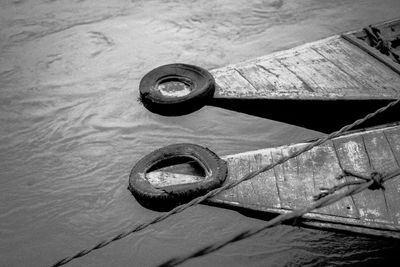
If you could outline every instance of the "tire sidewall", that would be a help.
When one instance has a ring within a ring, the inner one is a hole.
[[[140,81],[139,88],[141,101],[148,110],[164,115],[173,115],[186,114],[198,109],[205,105],[208,100],[213,97],[215,89],[215,81],[212,75],[206,70],[196,66],[187,64],[178,63],[174,64],[164,65],[154,69],[145,75]],[[193,87],[190,93],[184,96],[178,97],[166,97],[154,89],[160,80],[169,76],[175,76],[190,80],[193,85]]]
[[[225,180],[227,173],[227,169],[226,162],[221,159],[214,153],[208,149],[197,145],[184,143],[171,145],[154,151],[144,157],[132,168],[129,179],[129,189],[138,201],[140,203],[148,208],[155,209],[164,210],[188,201],[194,198],[205,194],[209,191],[222,185]],[[150,168],[156,164],[164,160],[173,157],[189,157],[195,160],[209,173],[205,179],[199,182],[188,184],[184,186],[168,186],[173,192],[167,192],[154,187],[144,176]]]

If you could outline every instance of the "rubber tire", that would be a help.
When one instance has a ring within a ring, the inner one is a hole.
[[[184,115],[196,111],[202,107],[213,97],[215,89],[215,81],[212,75],[205,69],[192,65],[177,63],[160,66],[154,69],[145,75],[141,80],[139,86],[140,96],[140,100],[147,109],[155,113],[166,116],[173,116]],[[164,96],[156,90],[154,90],[158,83],[159,82],[168,77],[174,77],[175,80],[188,81],[192,84],[192,91],[187,95],[180,97],[176,97],[172,98]]]
[[[139,203],[143,206],[150,209],[158,211],[167,211],[177,206],[188,202],[197,197],[205,194],[211,190],[220,187],[226,179],[227,173],[227,165],[225,161],[221,159],[214,153],[210,150],[199,145],[182,143],[178,144],[170,145],[154,151],[144,157],[138,161],[131,171],[129,179],[129,184],[128,188]],[[164,160],[182,156],[192,158],[211,173],[205,179],[199,182],[182,185],[168,186],[168,191],[157,189],[146,179],[144,174],[154,165]]]

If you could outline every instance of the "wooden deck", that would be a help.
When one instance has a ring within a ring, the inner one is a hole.
[[[344,34],[343,38],[366,52],[373,57],[379,60],[396,72],[400,74],[400,66],[399,61],[394,58],[394,55],[388,55],[381,52],[373,46],[370,38],[375,39],[374,42],[378,41],[375,38],[370,36],[371,33],[367,33],[366,29],[362,29],[360,30],[354,31]],[[399,57],[399,53],[400,48],[399,44],[400,36],[400,19],[394,19],[396,20],[387,21],[373,25],[372,26],[379,31],[379,37],[383,39],[390,46],[390,50],[395,53]],[[372,29],[368,29],[369,32]]]
[[[274,168],[219,194],[207,201],[208,204],[249,211],[254,215],[266,215],[286,213],[296,209],[308,207],[314,203],[313,197],[321,192],[320,187],[330,188],[347,180],[339,180],[335,178],[345,170],[367,175],[376,170],[384,175],[400,169],[400,122],[394,124],[350,132],[314,148]],[[396,176],[384,184],[385,190],[372,190],[368,189],[356,195],[345,198],[331,205],[306,214],[300,219],[301,224],[319,228],[342,230],[372,235],[383,235],[400,238],[400,176]],[[242,178],[245,174],[277,161],[282,157],[289,155],[308,144],[304,142],[242,153],[221,157],[228,162],[228,176],[225,183]],[[162,188],[173,185],[197,182],[204,178],[197,170],[196,164],[189,162],[163,168],[146,174],[149,181],[156,187]],[[347,177],[345,179],[356,179]]]
[[[311,205],[313,201],[312,197],[320,192],[320,187],[331,187],[344,181],[335,179],[344,169],[368,175],[372,170],[387,173],[400,168],[400,124],[392,126],[360,131],[338,137],[295,158],[231,189],[223,192],[210,200],[210,203],[219,204],[229,207],[238,207],[258,211],[272,213],[283,213]],[[319,209],[305,215],[306,220],[303,224],[324,228],[329,228],[375,235],[383,232],[400,239],[400,177],[398,176],[384,184],[386,190],[366,190],[352,197],[348,197],[327,207]],[[234,180],[238,179],[250,171],[257,169],[297,150],[303,148],[307,143],[296,144],[247,152],[223,157],[228,163],[229,174],[227,180]]]
[[[392,68],[366,51],[346,40],[338,35],[318,41],[237,64],[231,65],[211,71],[216,81],[215,99],[267,99],[330,100],[394,99],[400,95],[400,75]]]

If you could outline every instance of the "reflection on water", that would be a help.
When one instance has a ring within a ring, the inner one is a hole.
[[[126,189],[130,169],[137,160],[154,149],[171,143],[188,142],[203,145],[222,155],[307,139],[316,136],[317,132],[236,112],[210,107],[182,117],[162,117],[148,112],[136,100],[138,82],[145,73],[159,65],[176,62],[194,64],[209,69],[265,54],[397,16],[400,10],[400,2],[396,0],[375,1],[371,0],[344,1],[289,0],[217,1],[122,1],[38,1],[9,0],[0,2],[0,182],[0,266],[39,266],[51,264],[60,258],[92,245],[156,214],[141,207]],[[190,266],[214,265],[219,266],[255,266],[368,264],[385,261],[399,248],[392,242],[282,226],[251,239],[234,244],[217,253],[189,262]],[[174,256],[228,236],[246,228],[262,225],[262,221],[245,217],[233,211],[203,206],[198,206],[157,225],[71,263],[70,266],[142,266],[153,265]]]

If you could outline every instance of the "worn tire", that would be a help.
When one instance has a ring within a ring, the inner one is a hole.
[[[140,100],[146,108],[152,112],[162,115],[169,116],[175,116],[187,114],[197,110],[204,106],[214,95],[215,87],[215,81],[212,75],[205,69],[192,65],[177,63],[160,66],[154,69],[145,75],[141,80],[139,86],[140,96]],[[159,84],[166,81],[174,81],[184,84],[190,88],[190,93],[182,96],[170,97],[164,95],[158,88]]]
[[[128,188],[139,203],[143,206],[150,209],[160,211],[167,211],[181,204],[188,202],[197,197],[205,194],[211,190],[220,187],[225,180],[227,175],[227,166],[225,161],[221,159],[214,153],[208,149],[198,145],[182,143],[184,144],[178,144],[170,145],[154,151],[144,157],[138,161],[131,171],[129,179],[129,184]],[[188,157],[193,159],[199,163],[203,168],[207,174],[204,180],[194,183],[180,185],[168,186],[168,191],[159,189],[155,187],[145,178],[145,174],[156,164],[175,157]]]

